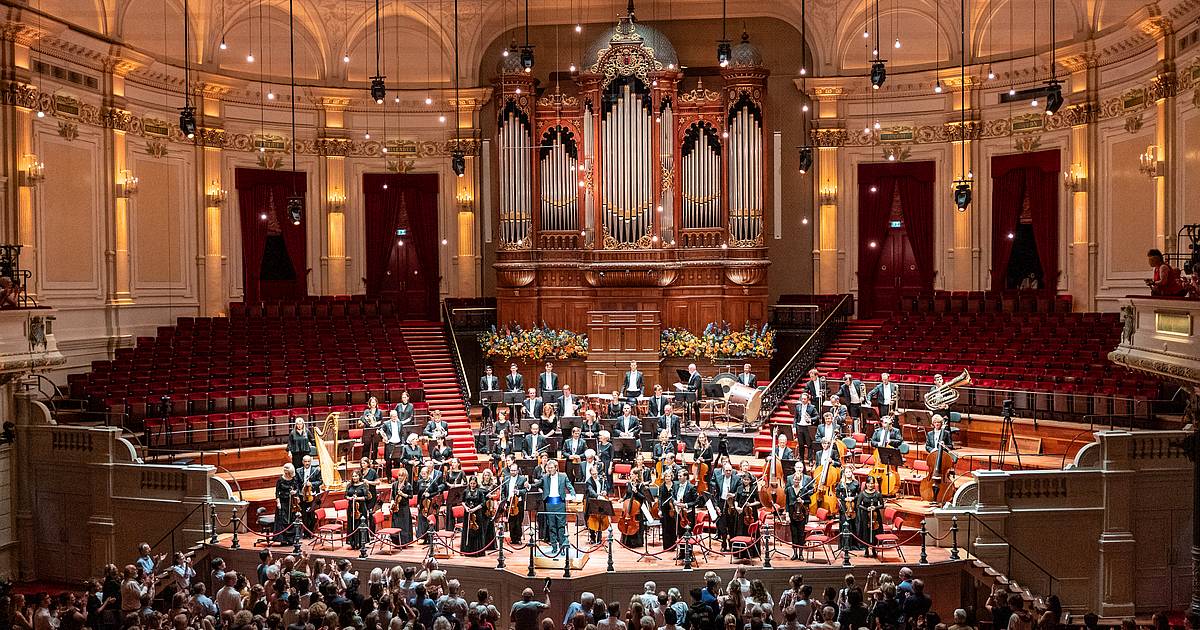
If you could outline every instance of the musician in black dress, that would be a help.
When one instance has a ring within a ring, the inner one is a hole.
[[[366,509],[368,514],[373,514],[378,504],[378,483],[381,479],[381,472],[378,467],[369,458],[363,457],[360,463],[360,477],[366,489]],[[373,530],[374,523],[373,520],[368,523]]]
[[[482,555],[485,545],[485,529],[490,523],[484,513],[486,501],[486,492],[480,486],[477,478],[473,475],[466,480],[466,489],[463,494],[462,503],[464,510],[461,543],[461,550],[464,555]]]
[[[443,489],[439,479],[434,476],[434,466],[426,465],[422,470],[416,485],[418,503],[417,538],[424,539],[429,532],[436,528],[436,520],[438,508],[441,500]]]
[[[403,430],[409,430],[413,423],[415,416],[415,409],[413,404],[410,400],[410,396],[407,390],[401,393],[400,402],[396,404],[393,410],[396,414],[401,423]]]
[[[299,489],[297,485],[296,468],[290,463],[283,466],[281,477],[277,481],[275,487],[275,532],[279,534],[277,540],[282,544],[292,544],[297,533],[289,530],[293,525],[295,513],[299,508],[297,495]]]
[[[501,462],[508,460],[510,456],[519,451],[515,441],[509,439],[507,432],[500,432],[494,438],[490,446],[490,455],[494,467],[500,466]]]
[[[815,490],[815,482],[812,477],[803,472],[802,463],[798,463],[796,472],[789,478],[789,482],[785,489],[785,503],[793,551],[792,560],[802,560],[802,548],[805,542],[806,528],[810,503]]]
[[[501,433],[506,433],[511,438],[514,434],[514,430],[512,425],[509,420],[510,415],[507,407],[499,407],[496,411],[495,419],[492,425],[492,434],[497,436]]]
[[[622,411],[624,404],[621,399],[621,395],[619,391],[614,390],[611,395],[611,399],[607,406],[607,417],[612,418],[616,418],[621,416]]]
[[[733,537],[750,535],[750,528],[757,520],[762,505],[758,496],[758,484],[749,471],[741,472],[741,483],[735,497],[736,514],[732,524],[730,533]],[[757,558],[760,554],[759,543],[757,541],[744,550],[737,553],[734,559],[746,559]],[[758,531],[755,536],[761,536],[762,532]]]
[[[857,521],[859,514],[857,507],[858,496],[861,491],[860,483],[855,479],[852,468],[848,466],[842,469],[842,478],[835,487],[835,494],[838,500],[838,513],[840,522],[839,531],[856,533],[858,529]],[[852,537],[848,540],[842,536],[839,545],[839,549],[845,548],[848,541],[850,550],[862,550],[862,545]]]
[[[410,498],[414,496],[415,492],[407,470],[401,466],[396,473],[396,478],[392,485],[392,506],[391,521],[392,527],[399,529],[400,533],[393,538],[393,543],[402,544],[409,544],[413,538],[413,524]]]
[[[401,460],[404,466],[408,471],[410,480],[415,480],[419,473],[419,467],[424,456],[419,439],[418,435],[414,433],[408,435],[404,446],[401,452]]]
[[[438,434],[429,450],[430,457],[438,467],[444,470],[446,465],[454,459],[453,449],[446,443],[444,434]]]
[[[293,429],[289,432],[287,442],[287,451],[291,459],[293,470],[300,468],[303,464],[303,457],[307,455],[311,455],[315,445],[313,440],[306,428],[304,419],[296,416]]]
[[[640,525],[635,534],[622,534],[622,543],[627,547],[634,549],[643,547],[645,543],[645,534],[646,522],[645,509],[639,509],[634,516]],[[646,505],[648,495],[645,490],[645,485],[635,476],[626,484],[625,493],[622,499],[623,505],[629,505],[628,500],[632,498],[642,506]]]
[[[361,455],[372,460],[378,457],[379,435],[378,431],[384,420],[383,411],[378,405],[377,398],[373,396],[368,399],[367,406],[360,418],[362,430],[361,443],[362,447]]]
[[[885,500],[880,491],[874,478],[868,477],[863,483],[862,491],[859,493],[856,506],[855,533],[856,537],[865,543],[866,557],[874,557],[877,553],[874,547],[876,543],[876,535],[881,532],[882,528],[881,518]]]
[[[658,435],[658,439],[652,446],[653,461],[657,462],[662,460],[669,454],[673,454],[677,452],[676,442],[672,438],[670,432],[665,429],[661,429]]]
[[[716,458],[715,452],[706,433],[702,432],[698,434],[694,443],[693,452],[694,462],[706,464],[707,468],[707,472],[705,482],[710,483],[716,468],[715,464]]]
[[[545,403],[542,407],[539,422],[539,426],[543,434],[547,436],[557,435],[559,431],[558,426],[559,422],[557,414],[557,405],[554,403]]]
[[[350,482],[345,489],[345,497],[349,502],[347,514],[347,531],[350,532],[349,544],[352,549],[359,549],[366,545],[370,535],[368,523],[370,522],[369,499],[370,492],[359,471],[355,470],[352,474]]]
[[[680,471],[677,476],[674,471],[664,470],[658,498],[664,551],[674,547],[679,537],[687,535],[687,529],[694,520],[694,511],[697,498],[695,486],[690,483],[688,473]],[[682,548],[676,551],[677,558],[682,554]]]

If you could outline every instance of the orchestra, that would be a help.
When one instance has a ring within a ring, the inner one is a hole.
[[[578,534],[594,545],[604,542],[610,526],[623,546],[645,550],[647,523],[660,526],[662,548],[678,561],[699,533],[698,514],[714,528],[721,548],[742,560],[759,558],[764,551],[761,532],[768,515],[794,560],[801,560],[814,510],[822,507],[850,535],[840,543],[869,556],[875,553],[875,536],[883,531],[883,510],[897,493],[896,467],[883,461],[880,452],[908,446],[899,425],[905,418],[899,386],[885,373],[873,387],[847,373],[828,390],[824,376],[812,369],[797,399],[786,408],[793,416],[773,433],[770,446],[757,453],[762,471],[745,456],[732,460],[726,449],[726,435],[718,429],[701,431],[695,421],[684,422],[675,412],[676,400],[655,382],[648,397],[640,395],[648,383],[634,361],[622,376],[621,388],[608,396],[576,395],[548,361],[535,386],[527,389],[515,363],[502,383],[488,366],[479,386],[528,393],[519,407],[523,422],[510,422],[509,407],[482,402],[487,438],[479,452],[489,457],[468,470],[449,442],[449,427],[438,409],[430,409],[423,425],[406,391],[387,413],[372,396],[360,416],[362,459],[339,477],[329,477],[314,455],[323,434],[309,430],[303,418],[296,418],[287,440],[288,463],[276,485],[276,539],[285,543],[318,530],[320,509],[339,491],[347,501],[345,538],[353,549],[371,545],[377,517],[389,522],[391,545],[427,544],[437,530],[455,531],[459,552],[470,557],[495,552],[497,536],[518,546],[529,537],[549,543],[553,555],[570,547],[566,514],[575,511]],[[921,480],[921,496],[935,502],[954,473],[954,435],[946,420],[958,386],[970,379],[965,375],[949,382],[938,377],[922,398],[936,408],[920,443],[931,473]],[[693,363],[674,391],[707,392],[706,382]],[[759,381],[747,363],[739,374],[726,374],[740,386],[755,387]],[[857,465],[857,453],[873,453],[873,465]],[[861,412],[865,407],[879,410],[878,424]],[[732,549],[730,540],[742,536],[755,540]],[[303,527],[292,526],[298,513]]]

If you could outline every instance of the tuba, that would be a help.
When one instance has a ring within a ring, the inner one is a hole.
[[[969,373],[965,368],[961,374],[953,379],[946,381],[940,386],[936,386],[924,395],[924,402],[927,409],[933,411],[947,409],[957,400],[960,394],[957,389],[971,384],[971,378]]]

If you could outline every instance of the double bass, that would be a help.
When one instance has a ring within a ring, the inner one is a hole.
[[[810,503],[812,512],[822,507],[831,515],[838,513],[838,504],[835,489],[840,480],[840,467],[832,465],[831,461],[825,461],[814,470],[813,477],[815,484],[815,490]],[[834,446],[839,452],[840,457],[845,458],[845,444],[840,440],[834,441]]]
[[[783,487],[781,480],[785,478],[782,461],[775,455],[776,433],[772,432],[772,454],[768,460],[763,483],[759,489],[759,499],[764,510],[771,512],[786,506],[786,492]]]
[[[926,455],[926,461],[928,468],[928,472],[925,478],[920,483],[920,495],[923,500],[933,503],[940,503],[946,501],[949,495],[953,492],[954,484],[949,482],[948,477],[949,472],[954,468],[957,458],[953,452],[946,449],[943,445],[939,444],[938,448]]]

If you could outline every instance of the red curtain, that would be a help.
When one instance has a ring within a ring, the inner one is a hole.
[[[935,168],[932,162],[914,164],[914,166],[925,164],[927,168],[913,168],[904,177],[898,177],[896,181],[907,235],[915,257],[923,286],[928,288],[932,287],[936,272],[935,266],[934,191]]]
[[[407,224],[410,233],[403,239],[408,247],[412,247],[417,263],[417,277],[421,276],[427,297],[424,310],[429,318],[436,318],[440,279],[438,264],[438,176],[434,174],[363,174],[364,187],[367,272],[366,283],[368,295],[378,296],[384,288],[393,250],[397,245],[396,229]],[[409,284],[417,280],[408,279]]]
[[[1053,294],[1057,291],[1059,274],[1058,261],[1058,191],[1059,173],[1056,168],[1052,173],[1039,169],[1028,169],[1026,184],[1029,193],[1032,225],[1039,258],[1043,272],[1042,288]]]
[[[365,198],[365,229],[368,236],[365,244],[367,261],[366,293],[373,296],[379,294],[387,277],[389,259],[397,242],[396,229],[407,223],[404,219],[410,204],[408,191],[394,182],[388,182],[388,188],[384,189],[383,185],[390,176],[369,174],[364,176]]]
[[[284,241],[295,276],[294,284],[284,287],[272,286],[271,297],[302,297],[307,295],[307,242],[306,238],[307,212],[303,214],[300,226],[293,225],[287,210],[287,198],[295,193],[304,195],[306,190],[306,175],[302,172],[277,171],[254,169],[236,169],[235,184],[238,194],[242,243],[244,301],[263,299],[265,291],[260,276],[267,237],[273,229],[278,229]]]
[[[1027,178],[1025,168],[1006,171],[1003,175],[993,177],[992,206],[992,289],[998,291],[1007,288],[1007,273],[1013,242],[1007,235],[1016,231],[1025,195]]]

